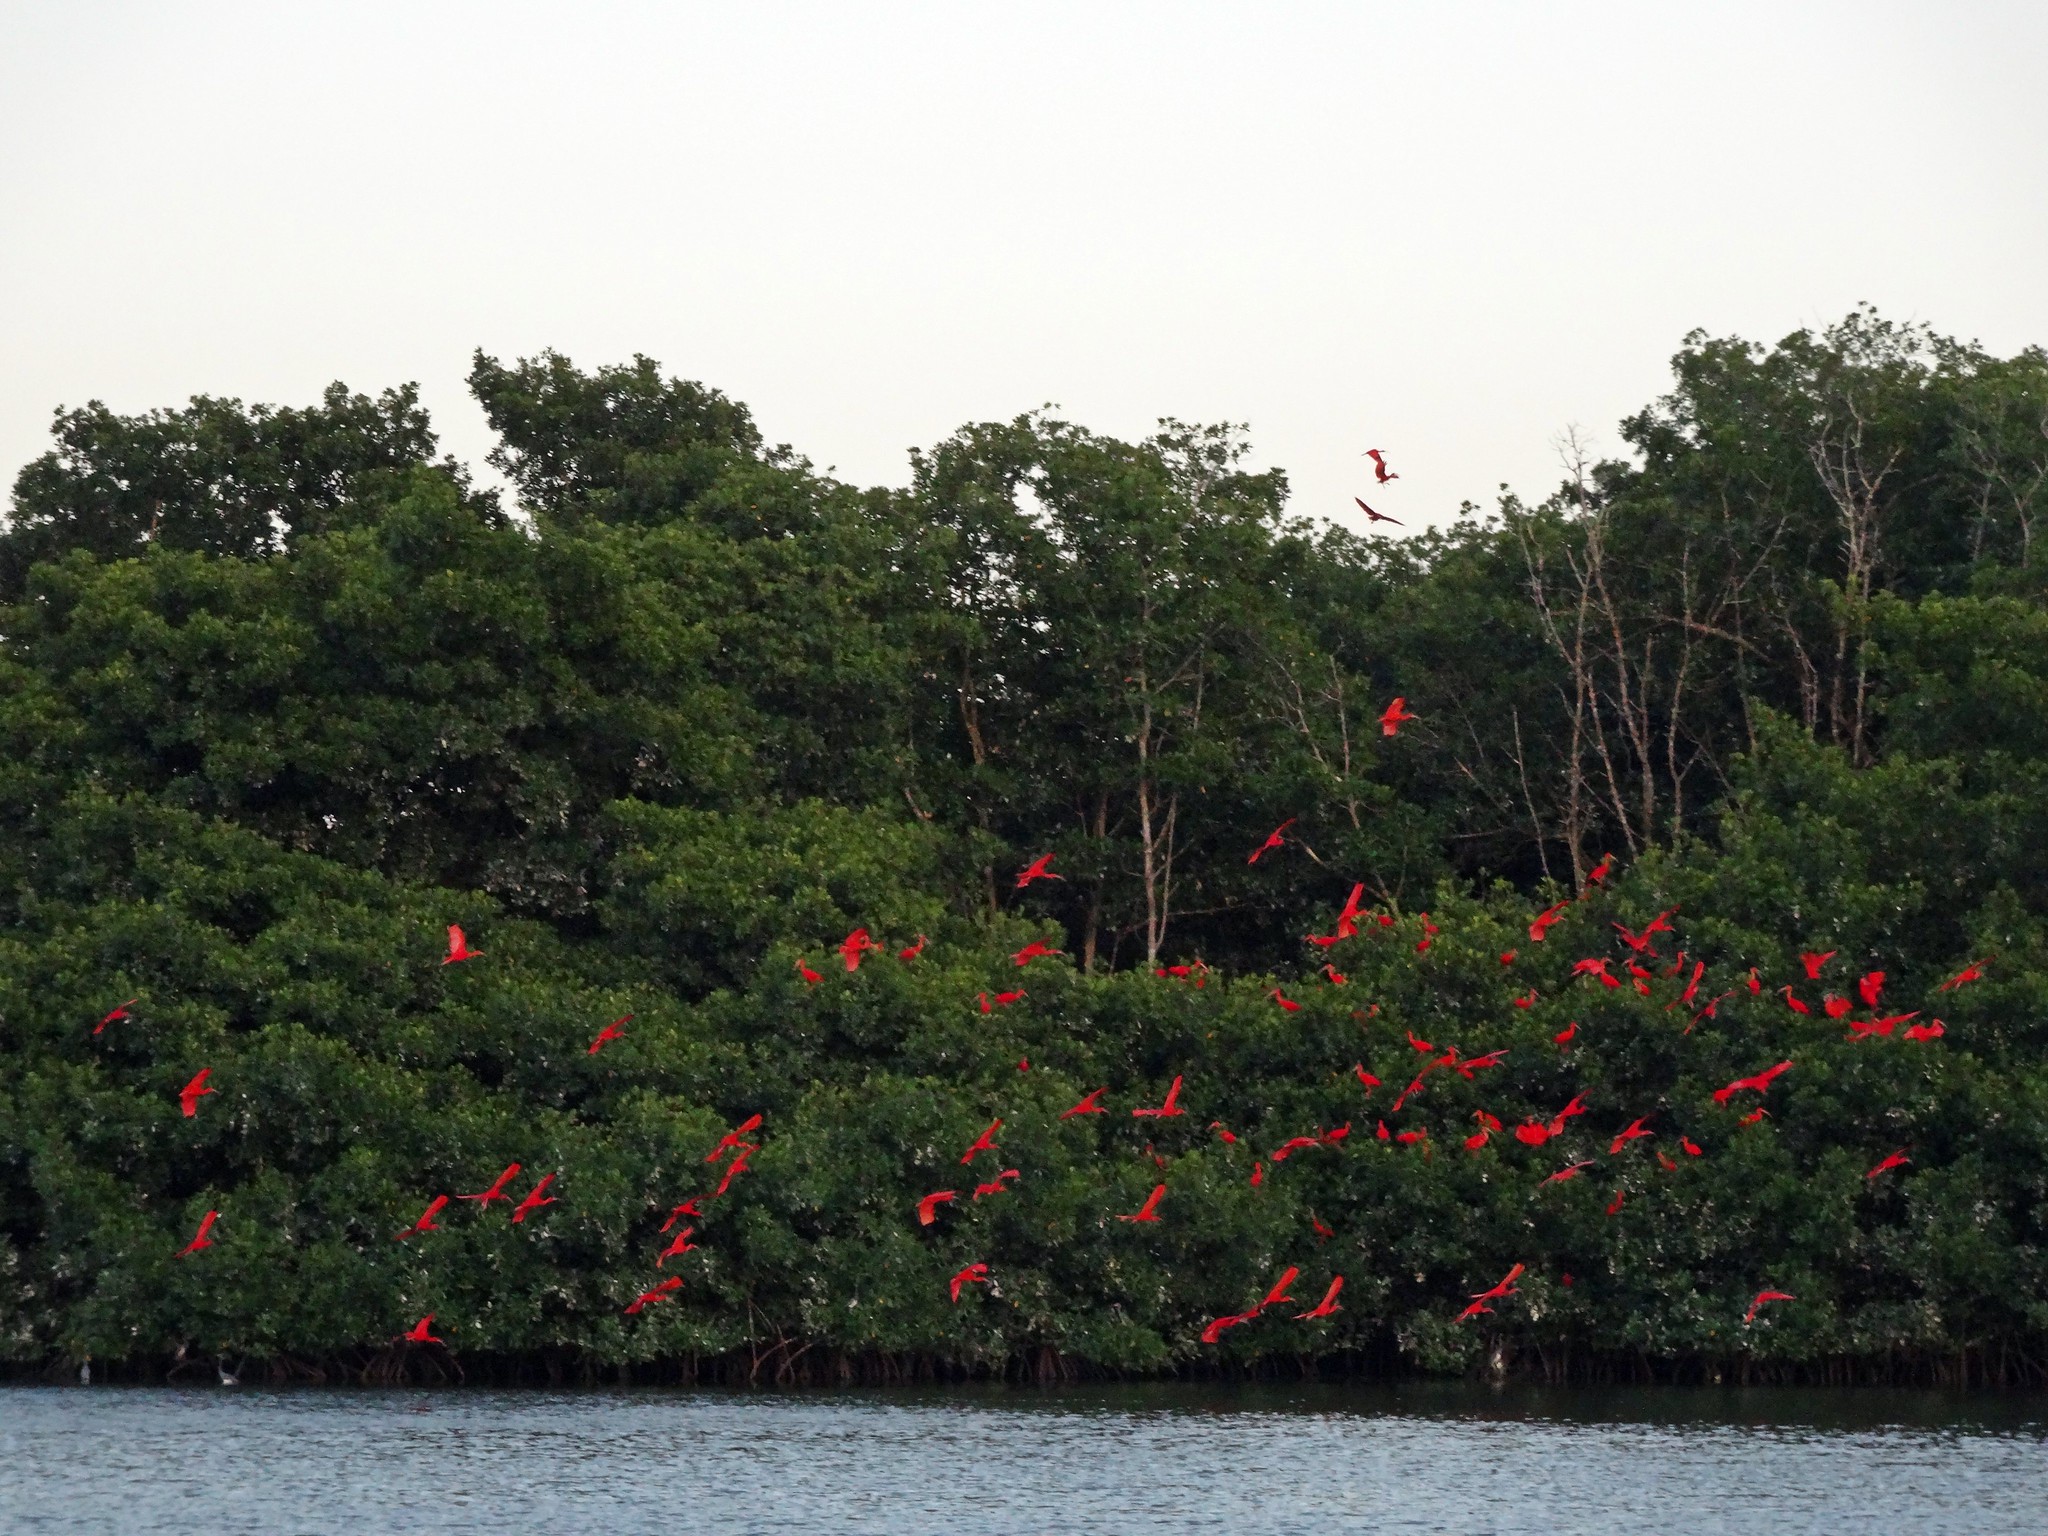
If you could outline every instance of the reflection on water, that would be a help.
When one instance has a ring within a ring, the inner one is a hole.
[[[2048,1405],[2042,1399],[1766,1390],[1489,1391],[1459,1384],[1289,1390],[1163,1386],[1040,1393],[999,1389],[793,1395],[645,1392],[571,1394],[0,1388],[0,1529],[11,1533],[496,1531],[947,1533],[1236,1531],[1578,1533],[1881,1531],[1903,1535],[2048,1531]]]

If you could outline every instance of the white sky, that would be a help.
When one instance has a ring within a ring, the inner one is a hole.
[[[1859,299],[2007,352],[2048,338],[2048,5],[1847,3],[967,4],[98,4],[9,0],[0,11],[0,478],[44,448],[51,408],[97,397],[123,412],[179,403],[195,392],[304,404],[334,377],[365,391],[417,379],[449,449],[479,465],[490,436],[461,382],[474,346],[508,359],[553,345],[588,367],[643,351],[750,404],[765,431],[857,483],[903,483],[906,448],[1049,401],[1098,431],[1141,436],[1158,416],[1249,422],[1258,460],[1288,468],[1300,511],[1340,515],[1369,480],[1360,449],[1381,446],[1404,478],[1370,501],[1424,522],[1508,483],[1540,495],[1557,479],[1552,435],[1576,421],[1612,452],[1615,421],[1665,388],[1667,359],[1691,327],[1764,339],[1837,318]]]

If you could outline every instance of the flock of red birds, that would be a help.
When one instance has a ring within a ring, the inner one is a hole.
[[[1672,933],[1673,909],[1659,914],[1638,933],[1614,923],[1628,954],[1622,960],[1628,980],[1613,973],[1611,957],[1580,958],[1571,971],[1613,990],[1630,985],[1646,996],[1658,975],[1640,962],[1661,957],[1651,944],[1657,933]],[[703,1162],[722,1166],[716,1189],[675,1205],[660,1231],[666,1235],[685,1217],[703,1217],[702,1201],[724,1196],[760,1146],[747,1138],[760,1130],[764,1118],[758,1112],[722,1136]],[[1440,1048],[1409,1033],[1410,1047],[1430,1058],[1393,1100],[1387,1113],[1396,1114],[1441,1070],[1453,1070],[1469,1081],[1504,1059],[1505,1049],[1463,1058],[1456,1046]],[[547,1173],[516,1203],[506,1188],[523,1170],[515,1161],[484,1191],[454,1197],[484,1207],[504,1201],[515,1225],[556,1200],[546,1193],[558,1174]],[[1289,1290],[1301,1271],[1289,1266],[1263,1297],[1244,1311],[1216,1317],[1202,1330],[1202,1343],[1216,1345],[1224,1332],[1295,1300]],[[1923,1041],[1941,1037],[1945,1027],[1939,1018],[1916,1025],[1917,1012],[1845,1020],[1852,1039],[1891,1035],[1902,1024],[1904,1039]],[[1305,942],[1325,949],[1354,936],[1368,917],[1385,929],[1397,926],[1391,913],[1367,913],[1361,906],[1363,884],[1355,885],[1330,934],[1307,934]],[[1776,1079],[1795,1065],[1787,1059],[1729,1083],[1712,1095],[1719,1106],[1751,1093],[1760,1101],[1739,1123],[1752,1125],[1767,1115],[1760,1102]],[[1534,1148],[1563,1133],[1568,1120],[1585,1112],[1584,1095],[1577,1095],[1548,1121],[1530,1119],[1511,1132],[1523,1144]],[[1695,1009],[1686,1032],[1741,988],[1742,983],[1701,1003],[1698,996],[1706,965],[1698,961],[1672,1007]],[[1493,1312],[1488,1303],[1514,1296],[1526,1266],[1517,1262],[1497,1284],[1474,1294],[1458,1321]],[[1291,1138],[1268,1155],[1275,1165],[1301,1151],[1338,1146],[1351,1134],[1349,1126]],[[856,972],[865,955],[885,948],[863,927],[852,930],[837,948],[847,973]],[[1176,1076],[1160,1105],[1134,1107],[1128,1112],[1137,1119],[1175,1118],[1189,1113],[1180,1101],[1183,1078]],[[629,1316],[676,1295],[684,1285],[681,1276],[663,1276],[623,1309]],[[203,1098],[214,1093],[211,1068],[200,1070],[178,1094],[184,1117],[196,1117]],[[436,1219],[450,1202],[444,1193],[434,1197],[414,1223],[394,1236],[397,1242],[441,1230]],[[1159,1224],[1169,1185],[1160,1181],[1136,1211],[1116,1218],[1131,1224]],[[917,1222],[930,1227],[943,1207],[961,1199],[958,1189],[933,1190],[915,1203]],[[958,1164],[969,1168],[985,1152],[1000,1158],[998,1117],[964,1150]],[[1325,1319],[1337,1313],[1345,1278],[1339,1273],[1315,1307],[1293,1315],[1296,1320]],[[1506,1129],[1498,1118],[1481,1109],[1464,1147],[1474,1153]],[[1535,915],[1528,927],[1529,940],[1540,943],[1575,903],[1567,899]],[[1633,1143],[1655,1137],[1646,1114],[1615,1135],[1608,1156],[1621,1157]],[[957,1305],[965,1285],[992,1283],[989,1264],[977,1261],[956,1272],[947,1284]],[[1063,877],[1051,869],[1054,853],[1032,859],[1016,878],[1015,889]],[[444,966],[479,959],[460,926],[450,924]],[[1856,992],[1866,1010],[1876,1015],[1886,976],[1874,970],[1857,980]],[[1384,735],[1391,738],[1416,717],[1397,696],[1378,717]],[[1156,968],[1160,978],[1203,986],[1208,970],[1200,961]],[[1005,1167],[971,1191],[974,1202],[1000,1195],[1023,1172]],[[1376,1139],[1429,1150],[1427,1130],[1393,1131],[1379,1118]],[[655,1257],[656,1267],[693,1250],[694,1225],[685,1225]],[[1113,1113],[1102,1101],[1106,1087],[1093,1090],[1061,1115],[1061,1119]],[[210,1248],[219,1211],[209,1209],[180,1259]],[[1011,955],[1019,968],[1063,953],[1040,939]],[[1014,1004],[1028,996],[1022,989],[977,994],[983,1014]],[[429,1313],[398,1338],[409,1344],[446,1344],[429,1330],[437,1314]],[[1248,864],[1288,844],[1289,818],[1248,854]],[[630,1013],[605,1026],[588,1046],[589,1055],[624,1037]],[[1742,1319],[1748,1325],[1767,1303],[1798,1299],[1782,1290],[1759,1290]],[[1806,981],[1818,982],[1835,951],[1801,955]],[[1829,993],[1820,1004],[1827,1019],[1845,1019],[1855,1006],[1848,997]],[[1537,1188],[1573,1179],[1596,1164],[1588,1160],[1567,1165],[1543,1177]],[[1609,877],[1615,866],[1611,853],[1590,870],[1579,901]],[[1903,1148],[1888,1155],[1865,1175],[1872,1180],[1911,1162]],[[1979,960],[1939,987],[1944,993],[1982,978],[1984,962]],[[1793,1012],[1810,1016],[1812,1009],[1791,983],[1777,989]],[[1396,478],[1379,450],[1367,450],[1381,486]],[[1417,952],[1427,951],[1438,928],[1421,912]],[[1384,1085],[1360,1062],[1351,1071],[1368,1094]],[[128,1017],[132,999],[104,1015],[92,1034]],[[897,955],[906,964],[917,960],[927,942],[921,933]],[[795,969],[812,986],[825,979],[799,956]],[[1575,1021],[1553,1038],[1559,1049],[1568,1049],[1579,1028]],[[1297,1011],[1302,1005],[1277,988],[1270,995],[1282,1010]],[[1686,1157],[1702,1157],[1705,1151],[1683,1135],[1679,1146]],[[1752,967],[1745,981],[1750,995],[1764,990],[1758,971]],[[1369,520],[1399,523],[1356,498]],[[1264,1183],[1265,1160],[1255,1160],[1249,1183]],[[1321,969],[1332,986],[1348,979],[1326,963]],[[1627,1193],[1619,1187],[1607,1213],[1619,1214]],[[1220,1122],[1210,1122],[1225,1143],[1239,1139]],[[1513,998],[1517,1007],[1533,1007],[1536,992]],[[1683,952],[1661,979],[1683,973]],[[1679,1165],[1660,1150],[1656,1155],[1667,1171]],[[1333,1234],[1312,1217],[1319,1240]],[[1503,967],[1514,963],[1516,950],[1499,955]]]

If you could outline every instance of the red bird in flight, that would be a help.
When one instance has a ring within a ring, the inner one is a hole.
[[[1100,1102],[1101,1096],[1108,1090],[1104,1087],[1092,1091],[1084,1096],[1077,1104],[1062,1113],[1059,1118],[1064,1119],[1084,1115],[1109,1113]]]
[[[209,1210],[203,1216],[194,1238],[175,1256],[182,1258],[214,1245],[209,1235],[219,1216],[218,1210]]]
[[[975,1201],[987,1196],[1002,1192],[1006,1186],[1006,1181],[1021,1179],[1020,1169],[1005,1169],[1000,1172],[994,1180],[977,1184],[973,1197]]]
[[[200,1070],[180,1092],[179,1097],[184,1117],[196,1117],[200,1099],[204,1096],[216,1093],[215,1089],[205,1086],[211,1072],[210,1068]]]
[[[1295,1320],[1307,1320],[1331,1316],[1341,1309],[1336,1299],[1344,1286],[1344,1277],[1338,1274],[1332,1281],[1324,1296],[1315,1308],[1301,1314],[1295,1314]]]
[[[1797,1299],[1793,1294],[1770,1290],[1763,1290],[1756,1295],[1743,1319],[1745,1323],[1752,1323],[1758,1311],[1767,1302],[1783,1300]]]
[[[445,1195],[437,1195],[412,1226],[395,1235],[394,1241],[403,1241],[416,1234],[444,1230],[435,1223],[435,1217],[447,1206],[449,1197]]]
[[[1604,854],[1600,862],[1587,872],[1586,879],[1587,888],[1600,884],[1612,873],[1615,863],[1615,856],[1609,852]]]
[[[1866,1179],[1873,1179],[1886,1172],[1896,1168],[1908,1165],[1912,1160],[1901,1149],[1889,1155],[1866,1173]]]
[[[743,1147],[749,1134],[759,1129],[763,1122],[763,1114],[756,1113],[724,1135],[703,1160],[706,1164],[718,1161],[726,1151]]]
[[[917,1206],[918,1219],[921,1225],[930,1226],[936,1219],[937,1206],[957,1200],[957,1192],[953,1190],[942,1190],[931,1193],[920,1199]]]
[[[1761,1094],[1767,1091],[1771,1083],[1794,1064],[1789,1059],[1750,1077],[1736,1079],[1714,1093],[1713,1097],[1717,1103],[1726,1104],[1738,1091],[1753,1090]]]
[[[1799,956],[1808,980],[1819,980],[1821,970],[1825,963],[1836,955],[1838,951],[1819,952],[1804,952]]]
[[[1874,970],[1859,978],[1857,985],[1858,993],[1866,1007],[1874,1009],[1878,1006],[1886,976],[1886,972]]]
[[[1267,836],[1264,842],[1250,853],[1247,859],[1247,864],[1256,864],[1264,853],[1284,846],[1286,839],[1284,834],[1299,818],[1289,818]]]
[[[1618,1155],[1624,1146],[1632,1140],[1650,1137],[1656,1134],[1643,1128],[1649,1115],[1637,1119],[1615,1137],[1610,1147],[1610,1156]]]
[[[474,950],[469,946],[462,928],[456,924],[450,924],[447,931],[448,937],[448,951],[441,963],[447,965],[482,957],[482,952]]]
[[[1373,460],[1377,483],[1384,484],[1400,476],[1389,470],[1386,465],[1382,451],[1378,449],[1365,450],[1364,456]]]
[[[1300,1273],[1298,1267],[1289,1266],[1283,1273],[1264,1298],[1258,1305],[1259,1310],[1296,1300],[1286,1293]]]
[[[1064,877],[1051,871],[1049,866],[1057,854],[1047,853],[1032,861],[1018,876],[1015,889],[1023,889],[1036,880],[1042,879],[1063,880]]]
[[[970,1164],[983,1151],[996,1152],[1000,1150],[993,1138],[1004,1122],[999,1117],[973,1141],[959,1160],[959,1164],[963,1166]]]
[[[1180,1075],[1175,1077],[1161,1106],[1154,1108],[1137,1108],[1132,1111],[1133,1118],[1167,1118],[1180,1116],[1186,1113],[1185,1109],[1179,1106],[1178,1101],[1183,1079]]]
[[[982,1284],[988,1283],[989,1275],[989,1266],[984,1262],[977,1262],[968,1265],[953,1276],[950,1281],[950,1289],[952,1301],[958,1303],[963,1285],[971,1283]]]
[[[657,1268],[663,1268],[667,1257],[681,1255],[695,1250],[700,1246],[688,1241],[694,1232],[694,1226],[686,1226],[679,1231],[670,1244],[657,1258]]]
[[[1400,520],[1378,512],[1363,501],[1360,497],[1354,496],[1354,501],[1365,514],[1371,522],[1385,522],[1392,523],[1398,526],[1404,526]]]
[[[673,1207],[659,1231],[665,1233],[671,1230],[677,1220],[684,1215],[702,1218],[703,1214],[699,1204],[701,1197],[693,1197]]]
[[[1945,1026],[1942,1020],[1936,1019],[1924,1025],[1909,1025],[1903,1032],[1904,1039],[1922,1041],[1939,1038],[1945,1034]]]
[[[1378,718],[1384,736],[1391,737],[1396,736],[1401,725],[1409,722],[1419,717],[1404,709],[1405,697],[1397,696]]]
[[[1549,928],[1555,925],[1571,907],[1572,903],[1568,901],[1556,904],[1536,916],[1531,922],[1528,930],[1530,939],[1534,942],[1543,942],[1546,938]]]
[[[634,1015],[628,1014],[605,1026],[589,1046],[587,1054],[594,1055],[607,1043],[624,1037],[622,1026],[631,1021]]]
[[[1323,1144],[1320,1138],[1312,1136],[1296,1136],[1288,1140],[1268,1155],[1274,1163],[1286,1160],[1294,1151],[1319,1147]]]
[[[1223,1330],[1251,1321],[1259,1315],[1259,1309],[1254,1309],[1240,1314],[1229,1314],[1212,1320],[1205,1328],[1201,1336],[1202,1343],[1213,1345],[1219,1342]]]
[[[131,998],[105,1015],[91,1033],[97,1037],[109,1023],[121,1020],[126,1020],[130,1017],[127,1010],[139,1000]]]
[[[1592,1161],[1588,1160],[1570,1165],[1552,1174],[1541,1182],[1545,1185],[1566,1181],[1576,1177],[1583,1169],[1593,1166]]]
[[[1162,1182],[1154,1188],[1136,1214],[1117,1216],[1120,1221],[1136,1223],[1157,1223],[1160,1219],[1156,1211],[1166,1191],[1167,1186]]]
[[[864,952],[871,950],[878,951],[883,947],[872,939],[866,927],[857,927],[848,934],[838,948],[847,972],[851,973],[857,970]]]
[[[723,1196],[740,1173],[747,1170],[752,1152],[759,1149],[754,1144],[746,1144],[738,1149],[738,1154],[727,1166],[718,1186],[713,1192],[713,1198]]]
[[[446,1341],[431,1334],[430,1327],[437,1314],[430,1313],[418,1320],[409,1331],[401,1336],[404,1342],[420,1344],[440,1344],[445,1345]]]
[[[1940,984],[1937,988],[1938,992],[1949,992],[1955,990],[1968,983],[1983,979],[1985,974],[1983,968],[1988,962],[1988,958],[1970,963],[1961,972]]]
[[[684,1280],[679,1276],[665,1278],[654,1287],[641,1293],[624,1310],[627,1315],[638,1314],[650,1303],[671,1299],[682,1287]]]
[[[511,1223],[521,1224],[526,1216],[549,1204],[556,1203],[556,1197],[545,1196],[545,1191],[558,1175],[551,1172],[542,1178],[514,1209],[510,1216]]]
[[[1011,956],[1017,966],[1021,967],[1036,958],[1062,955],[1063,951],[1053,947],[1041,940],[1034,940]]]
[[[485,1191],[476,1194],[458,1195],[458,1199],[477,1202],[486,1207],[492,1202],[502,1200],[510,1204],[511,1197],[503,1192],[506,1186],[521,1170],[521,1164],[514,1162],[506,1167],[493,1184]]]

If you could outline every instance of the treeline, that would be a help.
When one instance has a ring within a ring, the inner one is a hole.
[[[17,1370],[98,1362],[141,1374],[218,1354],[331,1376],[524,1361],[815,1378],[904,1370],[1152,1372],[1318,1359],[1386,1367],[2039,1380],[2048,1361],[2048,860],[2048,604],[2031,524],[2048,501],[2048,354],[2005,358],[1865,313],[1772,346],[1688,337],[1669,394],[1623,424],[1628,462],[1574,462],[1557,492],[1389,538],[1299,516],[1235,429],[1178,424],[1126,443],[1044,415],[970,426],[915,458],[908,487],[856,489],[763,439],[743,405],[640,360],[587,373],[557,355],[472,368],[514,506],[446,459],[409,388],[285,409],[208,398],[140,416],[72,409],[16,483],[0,559],[0,1355]],[[436,1232],[394,1242],[435,1195],[479,1191],[515,1160],[559,1198],[527,1222],[456,1202]],[[759,1113],[758,1151],[694,1223],[697,1248],[655,1267],[671,1209],[717,1183],[719,1136]],[[1246,1310],[1291,1266],[1310,1295],[1200,1344],[1210,1319]],[[1519,1293],[1460,1323],[1466,1299],[1521,1262]],[[1713,1089],[1789,1058],[1767,1093],[1716,1104]],[[1355,885],[1377,916],[1319,947]],[[391,1341],[429,1311],[454,1353]],[[1677,907],[1652,956],[1617,935]],[[849,973],[836,948],[857,927],[885,946]],[[203,1067],[217,1091],[186,1118],[176,1091]],[[1181,1077],[1185,1117],[1134,1120]],[[683,1288],[631,1317],[622,1307],[667,1274]],[[1293,1322],[1342,1273],[1342,1312]],[[449,922],[484,958],[439,965]],[[947,1277],[979,1261],[991,1282],[949,1299]],[[1397,694],[1418,718],[1386,737],[1377,716]],[[1001,1158],[958,1156],[997,1117]],[[1165,1181],[1159,1224],[1120,1223]],[[950,1187],[961,1197],[921,1226],[917,1200]],[[1112,1114],[1060,1118],[1100,1086]],[[210,1209],[214,1247],[176,1258]],[[1793,1293],[1743,1322],[1757,1290]],[[1641,1116],[1655,1138],[1607,1147]],[[1540,944],[1530,919],[1569,900]],[[1059,880],[1015,881],[1042,854]],[[1014,965],[1033,938],[1064,954]]]

